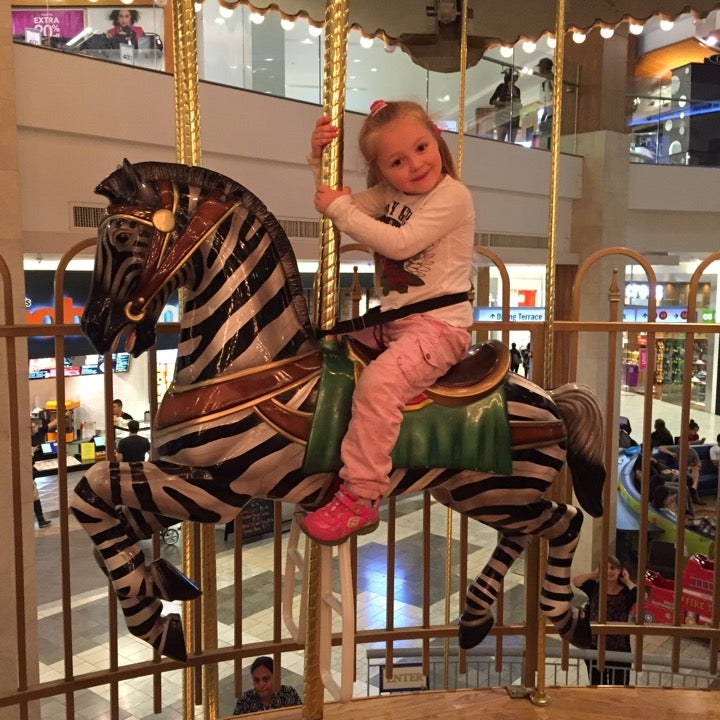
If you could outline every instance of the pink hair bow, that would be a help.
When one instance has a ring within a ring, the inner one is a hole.
[[[370,113],[373,114],[385,107],[387,107],[387,102],[381,99],[378,99],[373,102],[370,107]]]

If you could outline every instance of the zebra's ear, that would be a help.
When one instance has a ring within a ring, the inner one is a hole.
[[[156,209],[160,207],[161,201],[160,196],[153,187],[145,182],[132,164],[125,158],[123,161],[122,171],[127,178],[132,188],[132,192],[126,199],[135,201],[151,209]]]
[[[127,203],[133,202],[153,210],[160,208],[161,200],[155,188],[144,181],[142,175],[128,159],[124,158],[121,166],[95,188],[95,193],[105,196],[112,204]]]

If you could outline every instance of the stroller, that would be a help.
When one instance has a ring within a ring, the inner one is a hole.
[[[164,529],[160,534],[160,537],[164,544],[169,545],[175,545],[178,541],[180,537],[180,525],[178,524]]]

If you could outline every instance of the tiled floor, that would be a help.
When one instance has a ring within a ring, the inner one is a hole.
[[[107,666],[108,653],[106,583],[93,558],[89,539],[70,517],[69,543],[73,601],[73,627],[74,674],[79,674]],[[57,482],[51,478],[40,478],[37,482],[46,514],[54,522],[49,528],[36,531],[40,644],[41,680],[61,679],[65,673],[62,645],[58,641],[63,632],[60,578]],[[422,507],[421,498],[409,498],[398,503],[396,538],[397,574],[395,612],[395,624],[418,623],[421,618],[421,585],[417,578],[422,551],[420,534]],[[247,544],[243,565],[245,616],[243,627],[243,643],[270,639],[273,568],[272,546],[268,539]],[[385,595],[384,570],[386,555],[382,533],[361,538],[357,602],[360,628],[377,628],[385,626]],[[162,713],[153,715],[150,679],[129,680],[121,684],[121,720],[175,720],[182,717],[182,672],[162,673]],[[221,527],[216,533],[220,646],[233,644],[233,626],[226,619],[232,616],[233,557],[231,536],[225,543]],[[106,700],[108,688],[97,688],[76,694],[76,720],[101,720],[109,716]],[[480,569],[495,544],[494,532],[473,522],[470,526],[470,573]],[[511,622],[523,617],[522,558],[507,576],[506,612]],[[444,616],[445,563],[432,564],[430,588],[432,619],[442,623]],[[447,514],[442,507],[434,505],[431,517],[432,536],[431,557],[444,557]],[[283,656],[282,682],[296,687],[302,694],[304,661],[302,653],[290,653]],[[220,687],[219,709],[221,717],[233,711],[234,695],[231,662],[219,667]],[[631,418],[634,437],[641,437],[643,397],[629,393],[623,395],[621,413]],[[120,640],[120,663],[149,659],[147,645],[125,634]],[[657,402],[655,417],[663,417],[673,433],[679,426],[680,408]],[[368,663],[364,653],[358,653],[355,695],[366,695]],[[720,419],[704,413],[692,412],[705,437],[715,437]],[[43,701],[43,720],[65,717],[64,697]],[[646,639],[645,653],[670,653],[672,643],[663,637]],[[683,657],[707,657],[707,644],[684,643]],[[174,563],[181,564],[179,545],[163,545],[163,554]],[[452,571],[453,592],[458,592],[458,572]],[[197,708],[196,717],[202,717],[202,708]]]

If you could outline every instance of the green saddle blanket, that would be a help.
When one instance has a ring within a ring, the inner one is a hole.
[[[512,465],[510,431],[503,388],[501,387],[468,406],[449,408],[431,402],[417,409],[405,410],[399,437],[391,454],[394,468],[445,468],[474,470],[496,474],[510,474]],[[337,471],[341,468],[340,445],[347,428],[351,412],[351,399],[355,384],[353,363],[347,356],[343,348],[334,343],[326,343],[324,347],[323,366],[316,408],[303,464],[303,471],[308,474]]]

